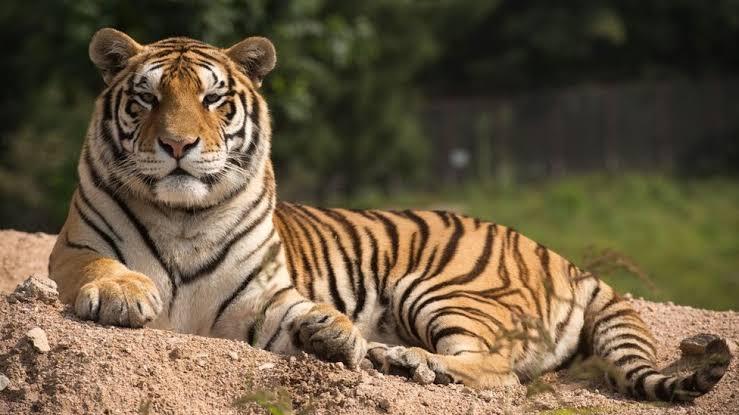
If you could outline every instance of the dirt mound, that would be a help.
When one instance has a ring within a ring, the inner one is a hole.
[[[56,239],[54,235],[39,233],[32,234],[10,230],[0,230],[0,292],[11,292],[17,284],[24,280],[30,275],[47,275],[48,259]]]
[[[479,391],[460,386],[417,385],[398,377],[379,374],[375,371],[349,370],[338,364],[325,363],[306,355],[289,357],[254,349],[243,342],[209,338],[148,329],[121,329],[80,321],[55,300],[52,281],[40,278],[29,282],[16,293],[0,297],[0,414],[40,413],[45,414],[90,413],[176,414],[203,413],[228,414],[246,413],[265,414],[268,409],[318,414],[416,414],[420,413],[467,414],[539,413],[560,414],[588,413],[659,414],[739,414],[739,372],[736,359],[716,389],[693,404],[668,406],[635,402],[609,392],[597,381],[573,381],[563,373],[547,374],[533,385]],[[727,339],[735,352],[739,338],[739,312],[715,312],[635,300],[634,304],[654,331],[658,341],[660,363],[666,366],[680,356],[677,346],[682,338],[701,332],[717,333]]]

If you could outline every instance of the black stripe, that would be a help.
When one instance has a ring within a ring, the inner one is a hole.
[[[223,301],[219,307],[215,317],[211,326],[211,330],[215,327],[222,315],[225,311],[231,304],[246,288],[252,281],[255,277],[261,270],[261,266],[257,266],[245,277],[240,285],[232,293],[227,299]]]
[[[420,239],[418,247],[418,251],[411,251],[411,254],[414,255],[414,269],[419,264],[428,241],[429,235],[429,227],[426,221],[411,210],[406,210],[402,212],[393,212],[412,221],[418,229]]]
[[[487,267],[491,258],[493,249],[494,229],[494,225],[488,225],[485,243],[480,254],[477,258],[473,267],[469,272],[439,283],[431,287],[424,293],[420,295],[416,298],[408,309],[408,319],[415,321],[419,312],[429,303],[435,301],[434,297],[428,298],[419,304],[419,301],[425,296],[443,288],[454,285],[466,285],[478,278]]]
[[[438,251],[437,247],[434,247],[429,258],[426,262],[426,266],[421,275],[412,281],[403,293],[399,302],[400,305],[406,304],[407,299],[415,288],[423,281],[427,279],[427,276],[432,266]],[[411,321],[406,321],[406,330],[410,332],[416,339],[421,340],[417,325],[415,320]]]
[[[224,312],[231,304],[248,286],[254,278],[262,269],[262,264],[260,263],[259,265],[255,266],[233,293],[221,303],[211,326],[211,331],[217,323]],[[255,253],[262,249],[265,244],[273,237],[273,231],[252,251],[241,261],[246,261]]]
[[[475,338],[479,340],[484,343],[489,351],[492,347],[491,345],[487,340],[481,336],[466,329],[458,326],[452,326],[450,327],[446,327],[442,329],[435,333],[432,333],[431,340],[431,345],[434,350],[438,350],[438,344],[443,338],[455,335],[463,335]]]
[[[397,262],[399,253],[399,236],[398,229],[395,223],[391,220],[385,216],[379,211],[371,211],[382,223],[385,230],[390,240],[390,248],[391,260],[392,264],[388,267],[393,268]],[[387,281],[383,281],[383,284]]]
[[[647,396],[645,389],[645,381],[648,376],[659,375],[657,371],[652,369],[644,372],[640,374],[637,378],[634,383],[634,391],[636,396],[640,398],[646,398]]]
[[[193,273],[185,274],[181,276],[182,283],[187,284],[194,282],[216,270],[219,265],[227,258],[233,246],[248,236],[253,230],[267,219],[272,219],[270,214],[272,211],[271,202],[268,201],[259,216],[247,226],[232,238],[222,247],[217,256],[209,261],[203,266]],[[260,201],[258,199],[252,203],[256,204]]]
[[[126,260],[115,241],[107,234],[98,227],[84,212],[80,207],[75,198],[73,203],[79,214],[81,218],[87,226],[91,228],[101,239],[107,243],[112,250],[113,250],[117,260],[127,266]]]
[[[431,211],[441,219],[445,226],[446,227],[450,226],[450,221],[449,216],[451,216],[449,212],[436,210]]]
[[[113,236],[120,241],[123,241],[122,237],[115,231],[111,225],[106,219],[91,202],[85,193],[83,186],[79,186],[78,189],[81,197],[83,201],[92,212],[102,221]]]
[[[603,317],[594,323],[592,328],[590,337],[593,339],[598,332],[601,326],[613,320],[629,316],[633,316],[637,313],[633,309],[627,308],[615,312],[604,317]],[[609,328],[607,326],[606,330]]]
[[[634,354],[627,354],[618,359],[613,362],[616,366],[623,366],[631,363],[635,361],[646,361],[646,359],[642,356]]]
[[[671,392],[667,388],[666,384],[670,377],[664,376],[654,385],[655,394],[658,399],[662,401],[668,402],[672,400],[672,396]]]
[[[265,345],[264,350],[271,350],[272,346],[274,342],[278,337],[278,335],[282,332],[284,328],[283,329],[282,323],[278,324],[278,325],[276,330]],[[296,306],[308,302],[308,300],[301,300],[292,304],[282,315],[278,321],[283,322],[287,316],[293,309]]]
[[[432,328],[437,319],[447,316],[456,315],[476,322],[487,328],[491,335],[491,337],[495,337],[498,331],[488,323],[492,323],[499,329],[505,329],[502,323],[491,316],[479,310],[468,307],[450,306],[446,306],[433,311],[433,315],[426,323],[425,339],[428,345],[434,344],[431,335]]]
[[[378,297],[382,298],[385,295],[380,290],[379,261],[378,242],[376,238],[372,233],[369,228],[365,227],[364,229],[370,241],[371,256],[370,263],[370,268],[373,280]]]
[[[645,354],[647,359],[649,355],[650,357],[650,352],[648,351],[638,343],[630,342],[626,342],[617,345],[608,349],[602,357],[606,358],[616,351],[624,349],[635,349]]]
[[[445,245],[438,265],[432,275],[433,276],[439,275],[449,263],[456,252],[460,240],[464,233],[464,228],[461,221],[457,215],[450,215],[452,224],[454,225],[454,229],[449,239]]]
[[[73,242],[70,241],[69,236],[69,231],[65,232],[65,238],[64,242],[66,246],[76,249],[86,250],[90,250],[91,251],[99,254],[99,251],[86,244],[81,244]]]
[[[322,253],[324,265],[328,275],[327,275],[332,302],[335,307],[342,313],[346,313],[346,305],[339,293],[337,283],[337,278],[333,270],[333,266],[330,260],[330,254],[326,240],[322,237],[317,225],[310,220],[311,218],[306,216],[299,205],[287,205],[290,207],[298,214],[306,218],[306,222],[314,231],[318,238]]]
[[[595,352],[596,354],[601,355],[606,351],[609,345],[617,341],[624,340],[632,340],[641,342],[649,348],[651,353],[647,353],[651,355],[656,355],[656,350],[653,344],[641,335],[630,333],[623,333],[609,338],[603,343],[600,346]]]
[[[301,249],[300,254],[306,272],[303,277],[310,282],[308,285],[308,298],[315,301],[315,284],[319,274],[320,274],[320,264],[318,263],[317,250],[309,231],[300,220],[293,221],[304,236],[303,240],[307,242],[309,252],[312,258],[308,258],[305,251]],[[283,202],[279,204],[286,209],[293,209],[292,205]],[[278,207],[277,212],[281,211]],[[288,217],[286,212],[285,217]]]
[[[356,300],[356,304],[352,314],[352,320],[357,320],[360,313],[364,310],[367,294],[365,282],[365,276],[362,270],[362,252],[361,241],[355,224],[349,221],[340,211],[331,209],[322,209],[320,210],[340,224],[348,235],[352,245],[354,261],[352,261],[353,268],[348,268],[352,282],[356,281],[357,289],[355,294]],[[345,261],[348,267],[348,256]],[[356,271],[356,280],[353,275]]]

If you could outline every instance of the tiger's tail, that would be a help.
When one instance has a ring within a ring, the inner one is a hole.
[[[724,375],[731,360],[731,354],[725,341],[717,338],[708,344],[702,366],[688,375],[666,375],[661,373],[656,365],[656,352],[654,339],[650,331],[629,302],[622,298],[609,286],[598,279],[594,279],[596,283],[585,309],[585,320],[583,328],[584,338],[591,354],[601,358],[605,368],[607,382],[622,393],[638,399],[666,401],[689,401],[710,391]]]

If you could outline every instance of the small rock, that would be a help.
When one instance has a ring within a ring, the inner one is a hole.
[[[238,360],[239,358],[239,354],[234,351],[230,351],[229,350],[228,355],[232,360]]]
[[[175,347],[169,352],[169,357],[174,360],[181,359],[185,357],[184,353],[181,348],[177,347]]]
[[[385,412],[390,413],[392,408],[392,406],[389,400],[385,398],[381,399],[377,401],[378,408]]]
[[[49,351],[50,347],[48,341],[45,331],[39,327],[35,327],[26,333],[26,337],[27,336],[33,345],[36,350],[41,353],[45,353]]]
[[[436,376],[434,372],[425,365],[419,365],[413,373],[412,378],[414,382],[424,385],[429,384],[433,382]]]
[[[288,358],[290,364],[295,364],[297,362],[297,358],[294,356],[290,356],[289,359]]]
[[[204,359],[201,358],[196,360],[196,364],[201,367],[205,367],[207,365],[207,361]]]
[[[11,296],[17,300],[26,301],[39,300],[51,304],[57,301],[58,297],[57,286],[53,280],[36,276],[32,276],[17,286]]]
[[[345,367],[343,362],[336,362],[335,361],[334,366],[339,369],[344,369],[344,367]]]
[[[5,375],[1,374],[0,375],[0,391],[2,391],[10,385],[10,380]]]
[[[275,363],[271,363],[267,362],[269,363],[265,363],[257,367],[258,370],[267,370],[271,369],[275,367]]]
[[[487,390],[479,393],[478,397],[487,402],[488,402],[492,401],[495,397],[493,392],[488,390]]]
[[[628,292],[623,295],[624,300],[625,299],[628,300],[632,300],[633,298],[633,294],[629,292]]]
[[[370,375],[376,378],[381,379],[385,377],[384,374],[374,369],[370,371]]]
[[[465,394],[470,395],[474,395],[476,392],[472,389],[466,386],[465,385],[462,389],[462,393]]]

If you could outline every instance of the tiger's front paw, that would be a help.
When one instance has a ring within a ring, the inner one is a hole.
[[[314,354],[318,357],[325,360],[344,363],[351,368],[356,367],[366,354],[367,343],[359,331],[345,315],[327,305],[316,305],[307,313],[297,319],[294,327],[296,337],[300,342],[300,346],[304,351]]]
[[[120,276],[100,278],[84,285],[80,289],[75,302],[75,312],[80,318],[92,320],[100,323],[128,327],[140,327],[156,318],[162,310],[162,302],[156,287],[150,278],[142,274],[132,272],[128,272]]]

